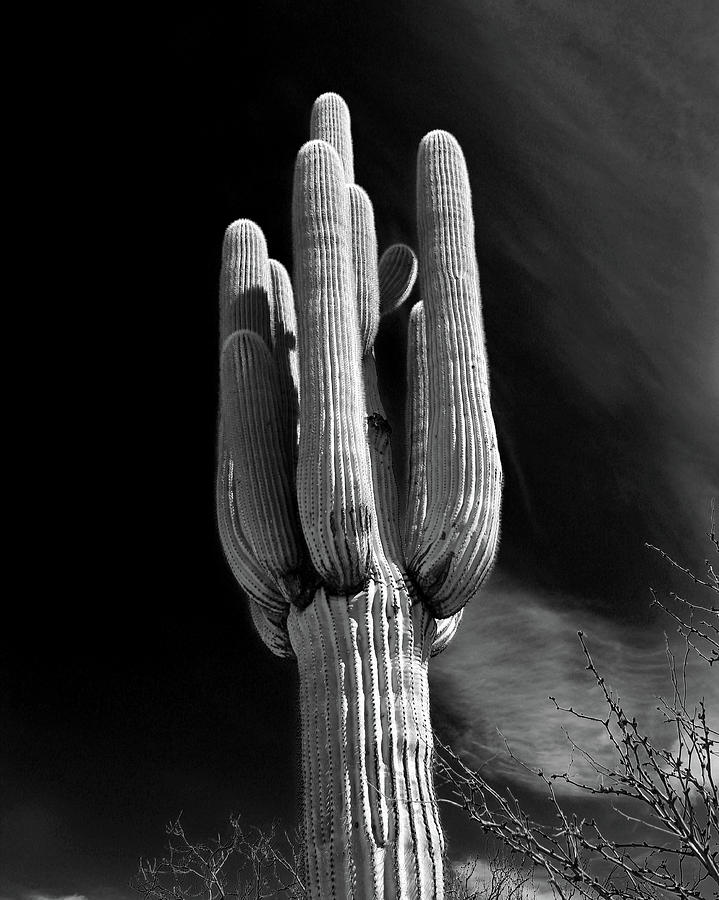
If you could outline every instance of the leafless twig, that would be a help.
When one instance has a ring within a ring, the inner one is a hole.
[[[659,699],[659,712],[674,734],[672,750],[657,745],[609,686],[594,660],[583,632],[578,633],[585,664],[601,691],[604,714],[591,715],[553,701],[557,709],[601,727],[613,757],[607,764],[568,736],[572,753],[580,754],[598,776],[594,784],[571,775],[571,767],[562,773],[545,774],[542,770],[531,770],[546,786],[552,825],[532,820],[509,789],[497,789],[480,774],[470,769],[449,747],[437,740],[437,773],[449,795],[443,799],[465,810],[484,830],[543,871],[555,895],[562,900],[575,896],[601,900],[647,900],[651,898],[674,897],[690,900],[719,895],[719,800],[716,775],[719,735],[708,719],[704,699],[689,703],[687,681],[688,661],[692,653],[711,666],[719,657],[719,610],[715,604],[694,603],[671,594],[679,610],[674,610],[652,591],[653,600],[673,618],[684,641],[684,651],[678,659],[667,642],[666,648],[673,695]],[[588,794],[611,797],[613,814],[641,833],[641,839],[621,840],[612,828],[567,810],[554,789],[558,782],[570,785]],[[700,588],[719,593],[719,581],[711,564],[707,560],[707,578],[700,578],[659,549],[647,544]],[[714,550],[718,552],[713,506],[709,538]]]
[[[225,833],[208,842],[194,842],[187,837],[180,815],[165,827],[168,838],[165,855],[159,860],[141,859],[131,885],[136,892],[147,900],[191,900],[198,897],[207,900],[263,900],[272,896],[284,900],[300,900],[306,896],[301,867],[301,841],[297,835],[293,840],[286,833],[280,838],[274,825],[268,832],[257,828],[243,829],[238,816],[232,816]]]

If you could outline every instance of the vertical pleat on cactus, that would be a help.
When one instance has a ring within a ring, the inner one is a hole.
[[[367,194],[355,184],[349,110],[340,96],[330,93],[319,96],[312,110],[309,141],[297,155],[292,202],[294,286],[282,264],[269,258],[262,230],[245,219],[231,224],[225,236],[220,286],[221,396],[218,450],[217,513],[221,541],[232,572],[248,601],[258,635],[275,655],[296,658],[299,670],[306,892],[311,900],[386,899],[441,900],[444,896],[444,840],[433,783],[428,660],[446,648],[458,630],[465,603],[475,595],[492,562],[497,543],[501,471],[490,409],[469,184],[460,148],[448,134],[434,131],[423,140],[418,159],[419,261],[408,245],[393,245],[378,259],[373,210]],[[407,351],[409,476],[406,507],[401,511],[392,462],[392,432],[381,401],[373,346],[381,316],[389,315],[409,298],[420,268],[422,300],[410,313]]]

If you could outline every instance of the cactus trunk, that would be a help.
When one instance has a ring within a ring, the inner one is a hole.
[[[429,714],[428,663],[435,631],[434,621],[421,604],[412,603],[403,583],[390,589],[384,582],[371,581],[368,588],[350,599],[318,591],[313,602],[303,611],[291,608],[287,629],[299,664],[302,726],[303,817],[306,842],[306,881],[308,898],[349,898],[382,900],[392,898],[443,898],[443,841],[432,777],[432,734]]]

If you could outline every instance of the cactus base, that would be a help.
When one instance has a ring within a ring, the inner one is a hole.
[[[287,629],[299,664],[304,794],[303,814],[305,835],[307,888],[309,898],[378,898],[440,898],[444,897],[443,841],[432,777],[432,734],[429,712],[428,663],[436,626],[421,604],[412,603],[404,585],[390,587],[372,580],[367,589],[352,597],[330,595],[321,588],[306,610],[290,609]]]

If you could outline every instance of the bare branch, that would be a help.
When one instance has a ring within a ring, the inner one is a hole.
[[[578,745],[567,732],[572,758],[578,753],[598,776],[595,784],[576,779],[570,771],[548,774],[519,760],[505,741],[509,757],[544,783],[548,804],[547,823],[531,819],[509,788],[497,789],[483,775],[468,768],[454,752],[437,738],[437,774],[453,805],[462,807],[484,832],[503,842],[504,846],[543,871],[557,898],[573,896],[602,900],[638,900],[671,897],[689,900],[707,897],[712,884],[715,897],[719,886],[719,799],[715,772],[719,734],[708,720],[703,698],[690,704],[687,684],[688,662],[692,653],[711,666],[719,657],[719,609],[670,595],[679,606],[675,612],[652,591],[653,601],[671,617],[684,641],[683,654],[675,656],[667,640],[666,649],[672,686],[671,698],[659,698],[659,710],[665,723],[671,726],[675,744],[669,749],[656,745],[606,682],[594,660],[583,632],[577,632],[586,666],[601,691],[604,715],[585,713],[551,698],[556,708],[577,719],[599,725],[614,759],[601,763],[596,753]],[[587,794],[615,798],[609,810],[619,822],[629,823],[641,837],[620,839],[616,830],[568,811],[558,799],[555,784],[568,784]],[[706,563],[711,583],[699,578],[655,546],[647,544],[700,587],[719,590],[713,568]],[[708,537],[718,550],[712,503],[712,520]]]

